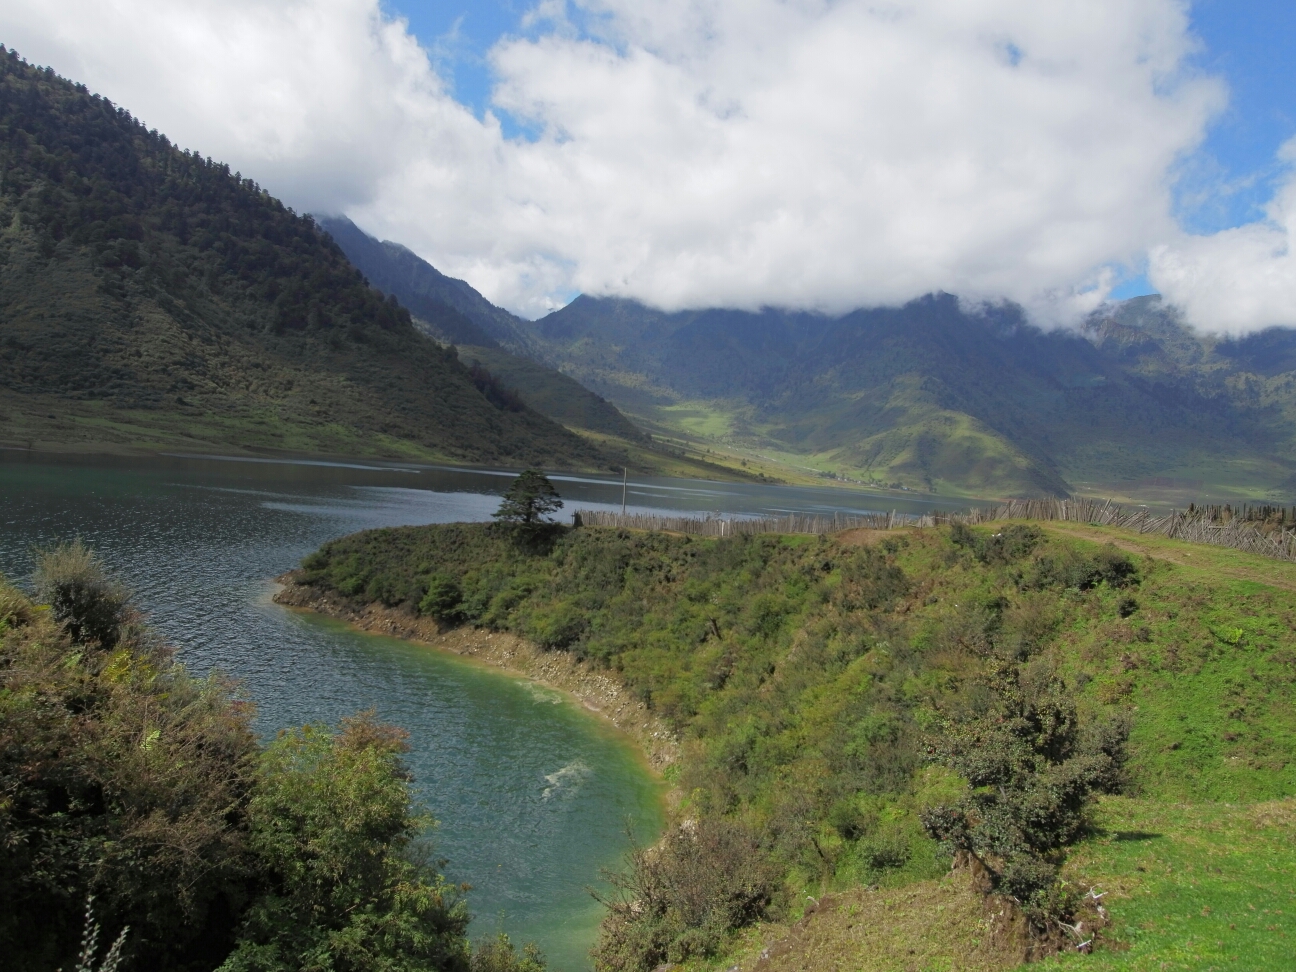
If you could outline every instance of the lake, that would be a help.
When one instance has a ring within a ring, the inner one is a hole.
[[[272,603],[273,580],[329,538],[372,527],[488,519],[513,473],[384,463],[335,463],[178,457],[57,457],[0,449],[0,573],[23,585],[31,572],[33,549],[80,537],[129,583],[155,628],[177,647],[180,659],[196,674],[218,669],[241,680],[246,696],[257,704],[257,729],[266,737],[287,726],[326,721],[368,708],[409,730],[417,794],[440,823],[434,839],[450,880],[469,883],[474,937],[491,935],[502,925],[517,942],[536,940],[556,970],[588,968],[587,954],[602,912],[584,889],[597,883],[600,869],[615,866],[628,845],[627,828],[643,841],[661,830],[661,786],[626,739],[556,691],[422,647],[354,631],[331,620],[296,614]],[[924,511],[926,504],[853,491],[635,478],[626,489],[629,510],[736,514]],[[620,508],[623,484],[610,476],[554,475],[568,508]]]

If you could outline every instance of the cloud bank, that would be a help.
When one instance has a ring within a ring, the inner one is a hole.
[[[398,240],[520,314],[537,316],[579,292],[633,297],[664,307],[780,305],[838,311],[946,290],[973,300],[1016,299],[1045,320],[1070,317],[1101,302],[1120,269],[1150,263],[1152,280],[1200,325],[1234,331],[1296,320],[1296,261],[1290,249],[1296,180],[1276,199],[1265,223],[1198,239],[1183,235],[1171,215],[1172,172],[1226,101],[1224,85],[1187,68],[1194,44],[1181,0],[583,0],[542,0],[492,52],[495,109],[522,123],[527,135],[508,138],[495,114],[479,118],[460,105],[404,25],[367,0],[7,0],[0,41],[117,101],[182,144],[227,161],[301,210],[346,213],[375,235]]]

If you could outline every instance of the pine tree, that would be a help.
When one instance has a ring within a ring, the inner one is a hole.
[[[551,481],[539,470],[529,469],[521,473],[504,494],[499,509],[492,515],[499,521],[528,527],[532,527],[544,522],[543,517],[561,508],[564,504]]]

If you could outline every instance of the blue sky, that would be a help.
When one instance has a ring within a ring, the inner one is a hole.
[[[1229,88],[1229,108],[1214,122],[1200,151],[1183,162],[1179,179],[1176,214],[1186,231],[1209,234],[1259,220],[1284,171],[1276,159],[1278,147],[1296,135],[1296,0],[1199,0],[1191,5],[1192,27],[1204,46],[1195,61],[1202,71],[1224,78]],[[534,3],[517,0],[479,0],[471,5],[457,0],[387,0],[385,9],[408,20],[412,32],[433,55],[439,71],[454,84],[454,97],[480,115],[489,107],[492,81],[486,52],[503,36],[527,35],[521,22]],[[1118,287],[1112,296],[1123,299],[1152,291],[1145,275],[1136,273]],[[508,135],[520,131],[506,113],[495,109]]]

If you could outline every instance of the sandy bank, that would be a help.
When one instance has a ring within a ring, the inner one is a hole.
[[[571,695],[592,712],[604,718],[635,741],[655,770],[661,771],[679,757],[679,744],[675,734],[604,669],[581,661],[569,652],[543,651],[517,636],[464,626],[445,630],[435,620],[373,604],[360,604],[336,594],[296,583],[297,571],[276,578],[283,587],[273,598],[277,604],[338,619],[362,630],[424,644],[436,650],[449,651],[525,677]]]

